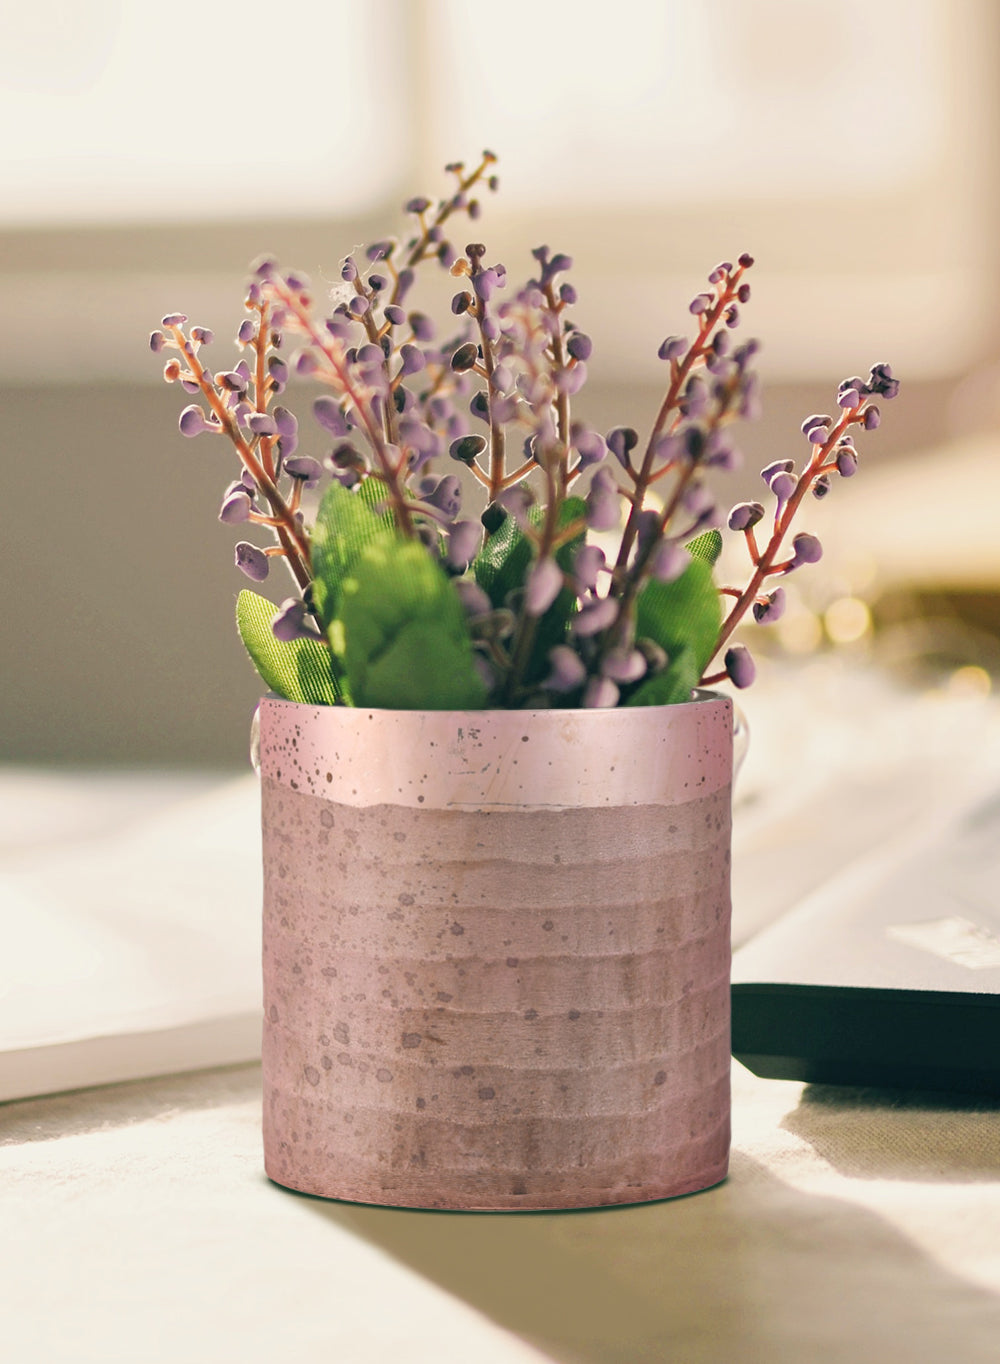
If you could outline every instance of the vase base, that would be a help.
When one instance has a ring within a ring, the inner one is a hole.
[[[292,1182],[266,1171],[268,1177],[276,1186],[293,1192],[336,1202],[411,1210],[469,1212],[523,1212],[584,1210],[625,1206],[668,1200],[706,1191],[724,1182],[728,1174],[728,1159],[719,1164],[675,1180],[652,1185],[648,1184],[585,1189],[480,1194],[442,1190],[436,1193],[430,1188],[419,1193],[356,1187],[334,1189],[311,1187],[308,1178]]]

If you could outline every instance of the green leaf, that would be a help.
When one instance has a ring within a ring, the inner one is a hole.
[[[474,653],[461,603],[448,577],[420,543],[384,535],[363,548],[343,578],[338,619],[333,630],[343,636],[343,659],[353,704],[391,709],[480,709],[486,702],[486,688],[474,665]]]
[[[666,651],[671,660],[685,648],[690,649],[694,667],[699,678],[712,656],[722,621],[722,608],[709,563],[704,558],[694,558],[683,574],[673,582],[665,583],[650,580],[636,599],[636,636],[651,638]]]
[[[311,554],[313,577],[313,600],[326,629],[337,615],[344,578],[364,548],[391,534],[394,523],[390,514],[378,516],[373,509],[384,497],[382,485],[369,489],[370,479],[364,481],[355,492],[334,481],[327,490],[320,504],[311,541]]]
[[[514,516],[509,512],[500,527],[487,538],[472,567],[477,583],[489,596],[494,607],[502,607],[506,594],[523,583],[531,555],[530,543],[518,526]]]
[[[684,646],[672,656],[666,668],[643,681],[625,702],[626,706],[678,704],[688,701],[700,678],[702,669],[698,667],[693,651],[690,647]]]
[[[718,559],[722,549],[723,542],[721,534],[718,529],[711,529],[696,537],[687,543],[685,547],[693,558],[701,559],[707,562],[710,566],[714,566]]]
[[[237,600],[236,619],[241,638],[259,674],[271,690],[286,699],[309,704],[335,704],[344,700],[343,690],[334,673],[333,659],[330,650],[317,640],[305,639],[283,642],[274,637],[270,625],[277,611],[273,603],[256,593],[245,589],[240,592]]]
[[[473,571],[478,585],[486,591],[495,607],[502,606],[508,594],[522,586],[535,552],[530,540],[519,527],[514,516],[509,513],[498,530],[488,538],[473,564]],[[559,507],[557,527],[560,531],[575,521],[586,519],[586,502],[580,497],[569,497]],[[557,552],[557,560],[565,570],[570,566],[572,554],[582,541],[585,533],[582,529],[580,534]],[[535,527],[541,526],[545,510],[535,506],[529,513],[529,518]]]

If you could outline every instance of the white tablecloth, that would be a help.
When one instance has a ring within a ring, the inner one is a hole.
[[[734,1157],[729,1181],[713,1190],[676,1201],[578,1213],[448,1214],[360,1207],[298,1196],[270,1184],[262,1173],[259,1133],[259,1070],[248,1066],[21,1101],[0,1109],[0,1303],[4,1358],[20,1364],[273,1364],[274,1359],[342,1364],[516,1364],[547,1360],[578,1364],[828,1364],[994,1363],[1000,1356],[1000,1104],[825,1088],[757,1079],[734,1067]]]

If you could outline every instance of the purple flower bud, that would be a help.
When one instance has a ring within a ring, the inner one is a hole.
[[[244,346],[253,340],[255,333],[255,324],[253,319],[247,318],[241,324],[237,336],[237,343]]]
[[[405,212],[413,214],[423,214],[431,205],[431,201],[424,196],[417,196],[410,199],[405,206]]]
[[[473,368],[479,359],[479,350],[476,342],[470,341],[462,344],[456,349],[451,358],[451,368],[458,373],[464,373]]]
[[[656,465],[665,465],[670,464],[684,457],[689,452],[685,434],[675,432],[660,435],[657,439],[654,448],[654,460]],[[701,439],[701,431],[696,431],[697,437]],[[691,429],[694,434],[696,429]]]
[[[590,336],[575,330],[568,338],[566,348],[569,355],[579,361],[587,361],[592,353],[593,344]]]
[[[214,340],[214,333],[209,329],[202,327],[195,327],[191,329],[191,337],[193,341],[201,345],[210,345]]]
[[[287,598],[281,605],[271,624],[272,632],[275,638],[283,642],[289,642],[301,638],[322,639],[322,635],[308,616],[304,601],[296,598]]]
[[[322,468],[318,461],[309,456],[295,456],[285,460],[284,469],[287,474],[294,479],[303,481],[305,488],[311,488],[317,485],[322,475]]]
[[[241,393],[245,392],[248,385],[248,379],[238,370],[216,372],[214,377],[216,386],[225,389],[230,392]]]
[[[449,565],[460,570],[467,568],[469,564],[478,552],[482,538],[482,526],[478,521],[460,520],[453,523],[448,533],[446,558]]]
[[[493,608],[491,600],[486,592],[472,579],[454,580],[453,585],[467,617],[474,618],[489,615]]]
[[[528,616],[542,616],[555,600],[563,586],[563,573],[554,559],[550,557],[535,560],[530,569],[525,583],[524,610]]]
[[[686,339],[678,336],[668,336],[661,344],[658,351],[658,357],[662,360],[672,360],[681,358],[688,348],[688,343]]]
[[[496,270],[488,268],[478,272],[473,276],[472,283],[477,297],[484,301],[489,301],[498,286],[498,276]]]
[[[814,497],[819,501],[831,491],[831,484],[829,476],[824,474],[818,477],[814,482],[811,490]]]
[[[222,504],[218,516],[219,521],[228,524],[237,524],[246,522],[249,518],[252,507],[251,497],[247,491],[241,487],[226,495]]]
[[[595,597],[584,603],[571,621],[571,632],[578,637],[590,637],[610,627],[617,620],[619,609],[617,600],[610,597]]]
[[[880,411],[878,407],[874,405],[869,405],[864,409],[863,416],[863,424],[865,430],[875,430],[880,424]]]
[[[881,396],[887,400],[891,400],[898,394],[899,386],[899,381],[893,378],[890,366],[884,363],[873,366],[866,389],[873,395]]]
[[[685,548],[674,541],[663,538],[652,553],[649,563],[650,575],[659,582],[669,583],[678,579],[685,572],[691,561],[691,556]]]
[[[620,517],[619,497],[613,476],[605,467],[599,467],[593,476],[585,502],[587,523],[590,528],[598,531],[613,530],[619,525]]]
[[[581,700],[581,705],[586,708],[613,708],[617,705],[620,695],[619,688],[611,679],[604,677],[592,677],[588,682]]]
[[[805,532],[801,532],[794,537],[792,543],[793,555],[788,572],[804,564],[810,564],[818,562],[822,556],[822,546],[817,537]]]
[[[271,355],[268,360],[268,369],[273,391],[281,392],[287,384],[289,376],[288,366],[284,360],[277,356]]]
[[[571,427],[570,436],[571,443],[578,453],[581,467],[585,468],[600,462],[608,451],[604,440],[597,432],[578,423],[573,423]]]
[[[761,476],[765,483],[770,487],[774,478],[781,473],[791,473],[794,469],[794,462],[791,460],[781,460],[770,463],[761,470]]]
[[[584,362],[579,361],[568,368],[556,371],[554,377],[557,390],[568,395],[573,395],[580,391],[587,379],[587,367]]]
[[[470,467],[486,450],[488,442],[481,434],[467,434],[452,441],[449,446],[449,457]]]
[[[187,437],[193,437],[205,431],[211,429],[200,406],[195,403],[184,408],[179,417],[179,427],[181,434]]]
[[[705,484],[699,482],[689,484],[683,496],[683,505],[690,514],[700,519],[706,518],[709,512],[714,512],[716,507],[715,497],[709,488]]]
[[[744,502],[735,505],[730,511],[727,524],[730,530],[741,532],[750,529],[758,524],[764,515],[764,507],[759,502]]]
[[[780,586],[775,588],[770,592],[757,598],[753,605],[752,610],[755,620],[759,623],[773,623],[780,619],[784,612],[786,604],[786,595],[784,589]]]
[[[433,321],[424,313],[416,311],[409,313],[408,319],[409,325],[416,340],[422,342],[428,342],[433,340],[435,331]]]
[[[654,539],[659,539],[663,533],[660,523],[660,514],[656,509],[649,508],[640,511],[635,521],[636,545],[638,553],[645,553]]]
[[[279,405],[272,408],[272,414],[278,434],[284,437],[293,437],[297,434],[298,426],[297,418],[289,409]]]
[[[381,365],[385,357],[381,347],[373,343],[367,343],[357,348],[356,362],[363,366]]]
[[[461,483],[455,475],[446,475],[439,478],[431,478],[424,481],[420,489],[422,499],[430,505],[437,508],[449,520],[455,520],[461,508]]]
[[[161,321],[161,326],[165,328],[179,327],[188,321],[187,315],[176,313],[164,316]]]
[[[519,526],[523,529],[528,523],[528,512],[535,501],[532,492],[522,481],[500,492],[496,500],[497,504],[512,515]]]
[[[696,419],[704,414],[708,406],[709,396],[708,386],[701,375],[692,375],[687,382],[679,405],[682,412],[685,416]]]
[[[254,412],[248,415],[246,423],[250,431],[256,435],[271,436],[277,434],[277,426],[274,419],[269,413],[259,412]]]
[[[313,414],[320,425],[334,436],[341,437],[348,435],[348,426],[336,398],[324,394],[313,402]]]
[[[747,269],[752,267],[754,263],[754,258],[748,253],[742,253],[738,259],[738,263],[742,268]]]
[[[577,302],[578,295],[574,286],[568,282],[564,282],[559,289],[559,299],[566,305],[571,306]]]
[[[703,457],[703,461],[706,467],[717,468],[727,472],[732,472],[742,468],[743,456],[741,451],[731,444],[728,439],[716,430],[711,435],[706,445],[706,452]]]
[[[695,315],[700,315],[710,308],[714,300],[712,295],[708,293],[700,293],[694,298],[689,306],[689,312]]]
[[[591,544],[582,544],[576,552],[573,561],[573,572],[578,593],[596,590],[599,575],[606,565],[606,555],[601,547]]]
[[[857,451],[851,446],[846,444],[838,447],[836,454],[836,461],[838,472],[841,476],[847,478],[852,476],[857,472],[858,464]]]
[[[727,328],[733,329],[739,325],[739,311],[736,305],[731,305],[727,310],[724,316],[724,322]]]
[[[583,685],[586,678],[586,667],[578,655],[569,645],[562,644],[554,646],[549,652],[548,657],[550,668],[549,674],[542,684],[545,689],[559,693],[570,692]]]
[[[780,503],[788,502],[798,486],[798,478],[790,472],[779,472],[770,481],[770,489]]]
[[[155,330],[151,333],[149,341],[150,350],[155,353],[162,351],[167,342],[167,338],[163,332]]]
[[[257,547],[247,542],[240,541],[235,548],[235,565],[250,579],[257,582],[262,582],[267,578],[269,569],[269,560],[267,555]]]
[[[625,427],[616,427],[607,434],[607,445],[618,461],[625,468],[629,468],[629,455],[632,449],[637,445],[638,439],[637,433],[634,429]]]
[[[748,649],[744,645],[736,644],[729,648],[724,657],[724,665],[729,678],[737,688],[742,689],[752,685],[756,675],[756,667]]]
[[[362,295],[355,295],[350,301],[348,306],[350,313],[356,317],[360,317],[369,311],[370,304],[368,298]]]
[[[491,387],[498,393],[507,393],[514,385],[514,376],[511,367],[504,362],[496,365],[490,378]]]
[[[486,393],[482,391],[478,391],[473,397],[469,405],[469,410],[471,415],[489,424],[490,419],[489,402]]]
[[[601,674],[617,683],[626,684],[639,680],[647,672],[647,662],[643,654],[637,649],[620,648],[609,651],[601,665]]]
[[[313,353],[307,349],[301,349],[292,357],[295,371],[300,377],[305,377],[314,373],[319,366]]]
[[[839,393],[837,401],[840,408],[845,409],[852,409],[858,407],[862,401],[862,396],[855,388],[846,388]]]
[[[745,283],[740,285],[737,291],[737,297],[740,303],[745,304],[749,301],[751,294],[751,289],[749,284]]]

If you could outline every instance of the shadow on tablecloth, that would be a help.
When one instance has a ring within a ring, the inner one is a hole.
[[[299,1195],[311,1212],[358,1234],[563,1364],[828,1364],[875,1360],[930,1364],[957,1357],[967,1364],[995,1364],[1000,1336],[1000,1297],[948,1273],[879,1216],[840,1199],[803,1194],[737,1151],[729,1181],[709,1192],[659,1203],[573,1213],[497,1214],[408,1211],[334,1203]]]
[[[781,1120],[781,1127],[810,1144],[819,1156],[841,1173],[856,1178],[958,1183],[1000,1181],[1000,1099],[993,1097],[812,1084],[804,1087],[798,1105]]]

